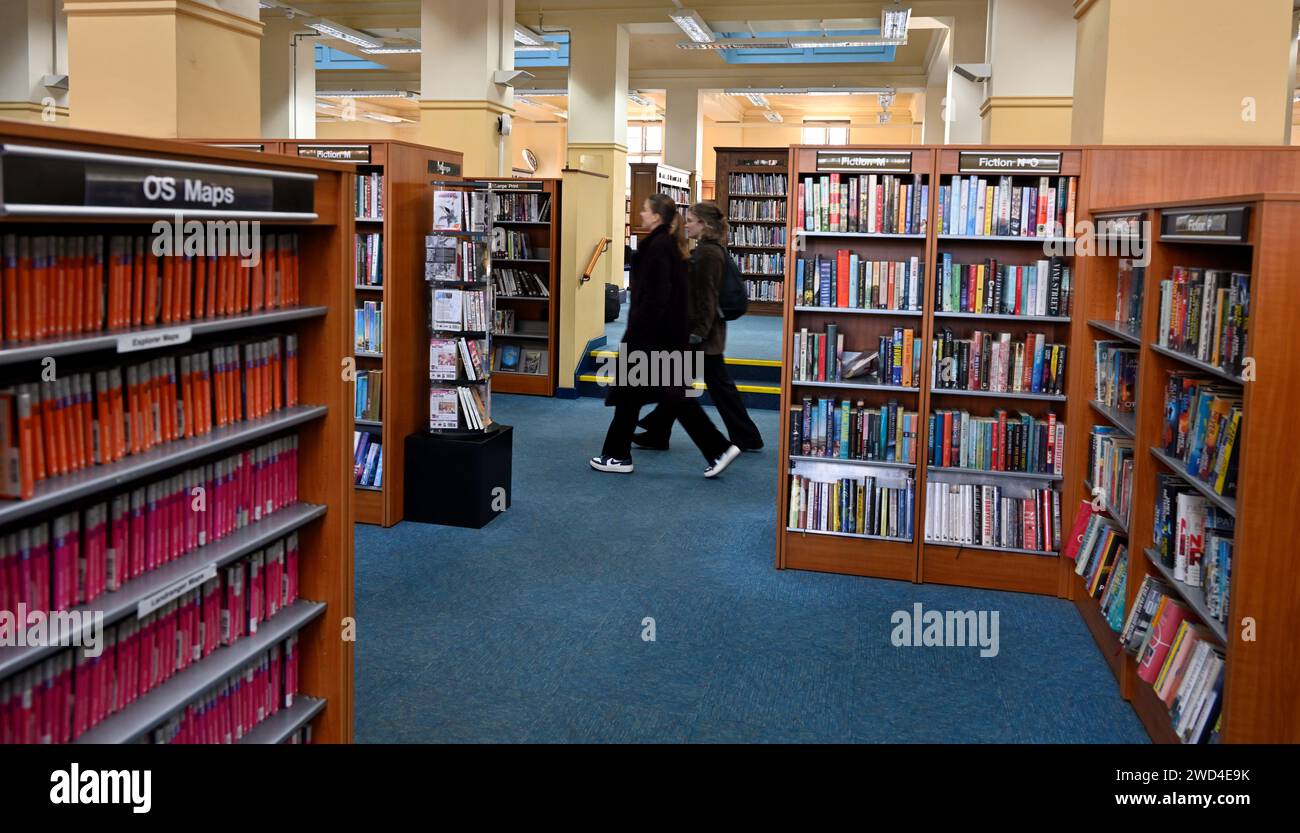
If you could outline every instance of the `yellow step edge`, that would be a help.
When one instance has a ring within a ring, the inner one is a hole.
[[[752,359],[740,358],[726,358],[725,363],[729,365],[781,368],[782,362],[778,360]],[[617,358],[619,352],[611,350],[591,350],[589,356],[596,358]]]
[[[775,386],[737,384],[737,388],[740,392],[761,394],[780,395],[780,388]],[[583,374],[577,377],[580,382],[599,383],[606,381],[610,378],[594,374]],[[707,390],[707,386],[702,382],[695,382],[692,387],[702,390]]]

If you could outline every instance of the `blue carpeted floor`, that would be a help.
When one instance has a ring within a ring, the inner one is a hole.
[[[727,337],[726,356],[734,358],[781,360],[783,356],[781,329],[782,320],[780,316],[747,315],[727,323]],[[621,307],[619,317],[616,321],[607,323],[605,327],[607,345],[618,345],[626,328],[628,304],[624,303]]]
[[[611,412],[596,399],[570,401],[501,395],[494,398],[495,417],[515,427],[513,507],[481,531],[404,523],[390,530],[356,527],[357,598],[356,739],[363,742],[1036,742],[1145,742],[1145,735],[1071,603],[1051,598],[773,569],[777,456],[771,450],[742,457],[716,482],[702,478],[703,460],[678,428],[671,452],[639,452],[634,475],[596,474],[585,461],[598,450]],[[1000,611],[1000,654],[985,660],[973,648],[903,648],[890,645],[891,615],[918,602],[928,609],[983,609]],[[754,413],[771,449],[776,443],[777,413]],[[656,641],[641,639],[645,616],[655,619]]]

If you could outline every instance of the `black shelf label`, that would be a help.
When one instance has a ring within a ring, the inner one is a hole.
[[[816,165],[817,171],[880,173],[910,173],[912,169],[912,153],[908,151],[818,151]]]
[[[786,159],[775,159],[765,158],[763,159],[755,159],[739,160],[735,162],[735,167],[784,167],[786,163]]]
[[[519,192],[539,192],[544,190],[544,183],[539,181],[519,180],[489,180],[487,181],[478,181],[472,184],[476,189],[485,190]]]
[[[258,152],[264,152],[266,147],[262,144],[246,143],[212,143],[208,146],[232,149],[240,149]]]
[[[992,173],[996,174],[1013,175],[1022,174],[1037,175],[1060,174],[1062,154],[1058,152],[981,152],[960,152],[959,157],[959,172],[966,174]]]
[[[428,163],[428,173],[443,176],[460,176],[462,168],[460,164],[448,162],[440,160],[430,160]]]
[[[1248,233],[1248,218],[1249,206],[1231,206],[1161,211],[1161,238],[1195,238],[1217,241],[1244,241]]]
[[[300,145],[298,149],[298,156],[335,161],[367,164],[371,163],[371,147],[367,145]]]
[[[72,216],[139,216],[160,217],[180,212],[191,216],[238,216],[248,219],[314,219],[315,173],[272,170],[156,157],[132,156],[7,144],[0,146],[0,214]]]

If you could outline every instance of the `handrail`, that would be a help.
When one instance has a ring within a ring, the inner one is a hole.
[[[607,237],[601,237],[596,246],[580,279],[580,283],[584,283],[590,280],[599,260],[601,256],[608,248],[611,239]]]

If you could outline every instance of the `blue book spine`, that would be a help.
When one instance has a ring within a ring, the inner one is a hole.
[[[834,306],[834,297],[831,292],[832,274],[832,264],[826,259],[822,259],[819,264],[820,268],[820,282],[819,297],[817,300],[817,306]]]
[[[924,234],[927,232],[928,222],[929,184],[925,184],[921,186],[921,193],[920,208],[921,214],[919,220],[919,233]]]
[[[795,302],[797,306],[803,304],[803,292],[805,269],[805,260],[801,258],[796,261],[796,287]]]

